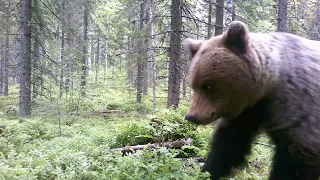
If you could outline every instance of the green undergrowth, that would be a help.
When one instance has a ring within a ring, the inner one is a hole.
[[[157,128],[151,124],[149,119],[134,120],[122,119],[116,122],[112,121],[108,121],[103,118],[76,119],[72,124],[68,124],[68,119],[60,119],[61,128],[57,119],[51,118],[33,117],[27,120],[17,119],[0,119],[0,179],[162,179],[200,179],[204,178],[205,174],[201,173],[199,167],[193,162],[186,163],[174,157],[179,154],[179,150],[162,149],[138,151],[125,157],[119,152],[111,153],[108,149],[130,145],[134,145],[138,143],[160,142],[163,138],[169,140],[168,135],[156,135]],[[153,136],[154,141],[150,141],[149,137]]]
[[[194,159],[199,157],[206,158],[207,154],[210,149],[210,143],[215,126],[197,126],[184,120],[184,116],[188,109],[188,102],[182,100],[179,110],[165,109],[163,104],[159,104],[155,112],[152,108],[152,98],[148,96],[144,97],[142,105],[135,104],[135,98],[118,91],[110,89],[105,93],[96,94],[92,92],[83,99],[75,95],[71,98],[66,97],[49,99],[39,98],[35,99],[31,117],[23,119],[17,117],[17,98],[1,97],[0,102],[0,180],[23,179],[111,179],[119,180],[134,179],[161,179],[165,180],[178,179],[194,180],[199,179],[208,179],[208,174],[201,172],[199,163]],[[266,135],[261,135],[256,140],[252,148],[252,153],[247,159],[247,163],[235,170],[233,176],[224,179],[267,179],[270,170],[271,158],[273,154],[273,148]],[[139,150],[134,153],[124,155],[119,151],[110,151],[116,148],[141,144],[148,144],[187,139],[192,138],[192,144],[181,149],[169,149],[163,148]]]
[[[27,120],[17,119],[0,119],[0,179],[206,179],[206,174],[200,172],[200,167],[191,157],[205,157],[210,147],[211,135],[215,128],[201,126],[197,127],[186,123],[173,111],[165,110],[148,116],[144,119],[120,119],[116,121],[109,121],[104,118],[96,118],[77,119],[70,123],[68,118],[60,119],[61,128],[56,118],[33,117]],[[269,169],[272,148],[257,144],[253,146],[252,154],[248,159],[248,163],[236,171],[234,179],[266,179]],[[192,152],[184,157],[190,158],[188,162],[175,158],[183,151],[162,148],[154,150],[143,150],[124,156],[119,152],[110,153],[109,149],[131,145],[142,144],[180,139],[189,137],[193,138]],[[268,139],[262,136],[256,141],[268,143]],[[158,124],[156,127],[153,122]]]

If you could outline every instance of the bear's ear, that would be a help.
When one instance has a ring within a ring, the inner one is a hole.
[[[195,40],[190,38],[186,38],[188,39],[185,39],[182,43],[185,49],[191,56],[192,57],[194,56],[199,49],[203,41],[204,40]]]
[[[248,41],[249,35],[248,37],[249,31],[247,25],[239,21],[234,21],[232,22],[231,22],[228,28],[226,33],[223,35],[225,36],[224,43],[225,47],[229,49],[234,53],[238,55],[241,54],[243,54],[247,52],[248,45]]]

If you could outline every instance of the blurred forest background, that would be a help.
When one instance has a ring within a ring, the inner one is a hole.
[[[285,31],[315,40],[320,40],[320,0],[174,0],[0,0],[0,179],[166,179],[204,179],[208,175],[199,171],[210,147],[210,140],[214,126],[198,127],[183,120],[190,104],[192,93],[187,81],[187,71],[190,60],[184,52],[181,42],[187,37],[198,39],[206,39],[223,33],[233,19],[248,23],[251,32]],[[273,148],[272,142],[262,134],[257,138],[247,164],[236,171],[236,179],[267,179]],[[142,150],[122,157],[123,147],[130,145],[139,149],[136,144],[160,143],[168,148],[156,148],[152,150]]]

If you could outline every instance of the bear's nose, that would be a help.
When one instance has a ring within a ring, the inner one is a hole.
[[[195,123],[196,121],[196,117],[189,114],[188,113],[185,117],[185,119],[191,122]]]

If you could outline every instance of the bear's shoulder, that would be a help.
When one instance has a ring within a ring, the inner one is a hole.
[[[316,40],[309,39],[298,35],[286,32],[278,32],[260,33],[256,33],[250,32],[251,33],[248,33],[252,44],[253,43],[259,44],[263,43],[266,46],[270,46],[275,47],[279,49],[285,48],[286,51],[299,52],[306,54],[307,53],[311,53],[320,54],[320,41]]]

